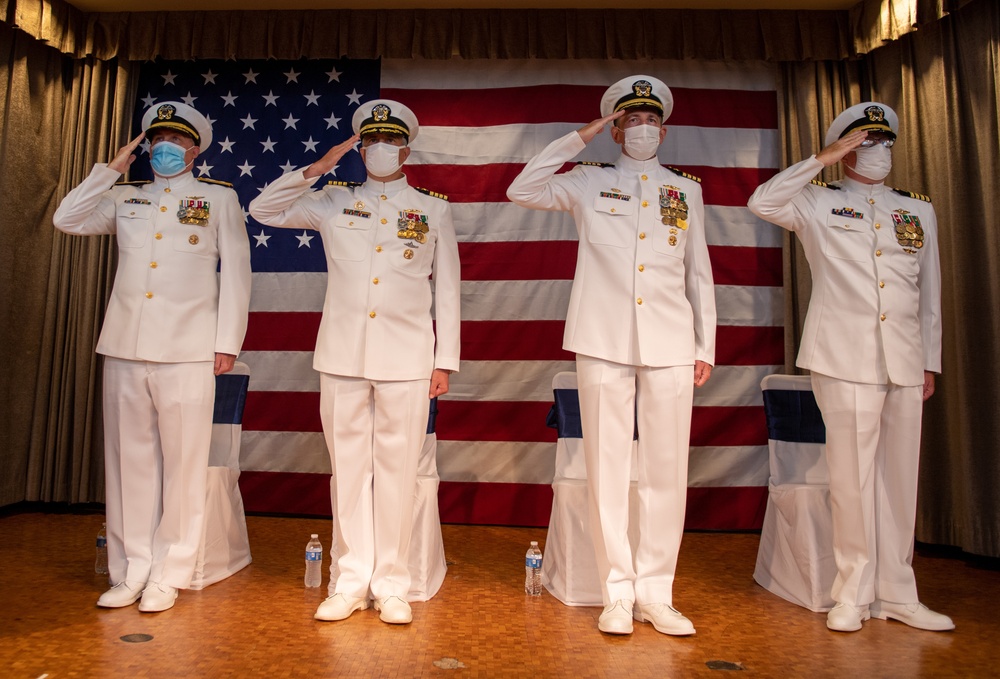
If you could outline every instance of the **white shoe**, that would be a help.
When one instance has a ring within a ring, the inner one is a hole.
[[[167,610],[173,606],[178,596],[178,590],[173,587],[154,582],[149,582],[143,591],[139,607],[139,611],[144,612],[159,612]]]
[[[139,599],[142,594],[145,583],[130,581],[122,581],[111,588],[101,595],[97,602],[97,607],[112,608],[119,608],[129,606]]]
[[[383,599],[375,601],[375,609],[380,612],[379,618],[384,622],[391,624],[409,624],[412,620],[412,613],[411,608],[407,602],[397,596],[390,596]]]
[[[599,618],[598,627],[601,632],[608,634],[625,635],[632,634],[633,630],[632,617],[633,602],[628,600],[618,600],[611,605],[605,608]]]
[[[635,605],[634,616],[635,620],[642,622],[650,622],[658,632],[669,635],[680,636],[686,636],[695,634],[695,628],[689,619],[671,606],[666,604],[653,604],[643,605]]]
[[[880,600],[876,600],[871,607],[871,616],[881,620],[895,619],[917,629],[932,631],[949,631],[955,629],[955,625],[949,617],[931,610],[921,603],[903,604],[894,603]]]
[[[368,608],[369,604],[367,597],[363,598],[350,597],[341,593],[336,593],[322,602],[317,609],[314,615],[314,619],[325,621],[339,621],[347,618],[354,612],[358,610],[364,610]]]
[[[851,605],[842,603],[838,603],[828,612],[827,622],[827,626],[830,630],[844,632],[853,632],[862,629],[862,623],[870,618],[870,614],[868,606],[858,607]]]

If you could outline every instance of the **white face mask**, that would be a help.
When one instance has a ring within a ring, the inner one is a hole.
[[[883,180],[889,173],[892,165],[891,156],[891,150],[877,143],[875,146],[857,149],[855,165],[853,171],[865,178],[879,182]]]
[[[658,147],[660,143],[660,127],[649,125],[639,125],[624,129],[624,147],[632,158],[639,160],[647,160],[655,156]]]
[[[376,177],[390,177],[400,169],[401,165],[399,157],[402,147],[387,143],[379,142],[365,148],[365,165],[369,175]]]

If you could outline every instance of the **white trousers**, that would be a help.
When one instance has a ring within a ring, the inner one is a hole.
[[[332,556],[340,573],[332,591],[363,599],[370,594],[377,599],[395,595],[406,600],[412,582],[408,566],[413,512],[417,487],[417,467],[427,428],[429,408],[429,379],[408,381],[376,381],[321,373],[321,419],[332,465],[331,500],[334,522]]]
[[[834,555],[838,571],[832,589],[833,601],[863,607],[876,599],[906,604],[918,602],[915,579],[911,565],[914,537],[922,411],[922,386],[909,386],[859,384],[812,373],[812,387],[826,426],[826,452],[829,469],[833,525]]]
[[[590,523],[605,607],[622,598],[648,604],[659,603],[672,604],[672,590],[678,553],[682,537],[686,502],[688,459],[693,393],[693,365],[659,368],[624,365],[577,354],[576,365],[590,503]],[[638,455],[639,539],[634,564],[627,532],[629,516],[630,465],[634,426],[638,422]]]
[[[214,362],[154,363],[105,357],[103,395],[106,485],[106,513],[110,580],[115,583],[125,580],[143,583],[150,581],[187,589],[193,576],[203,528],[207,472],[213,417],[215,385]]]

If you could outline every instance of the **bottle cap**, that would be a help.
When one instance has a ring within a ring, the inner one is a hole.
[[[318,538],[318,534],[311,534],[311,538]]]
[[[537,547],[538,543],[537,541],[531,541],[530,544],[531,546],[536,547]]]

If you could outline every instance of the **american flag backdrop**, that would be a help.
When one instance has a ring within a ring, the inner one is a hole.
[[[414,110],[421,127],[405,169],[410,183],[450,196],[462,260],[462,367],[439,405],[436,436],[442,521],[545,526],[550,512],[556,433],[544,424],[552,401],[551,381],[556,372],[574,369],[573,355],[560,348],[576,254],[576,230],[568,213],[525,210],[506,201],[505,190],[527,160],[554,139],[599,116],[599,98],[609,84],[632,73],[648,73],[670,85],[676,101],[660,160],[703,178],[708,240],[715,278],[719,320],[716,367],[707,386],[696,390],[692,432],[687,526],[693,528],[757,528],[762,518],[768,473],[767,440],[759,380],[783,366],[781,232],[751,217],[744,204],[756,186],[776,173],[779,163],[775,74],[769,66],[704,62],[381,60],[221,61],[152,62],[142,67],[134,129],[148,106],[167,99],[189,102],[213,121],[215,141],[195,163],[195,175],[234,183],[244,210],[261,188],[285,172],[304,167],[351,134],[351,116],[362,102],[381,97],[399,100]],[[327,281],[320,234],[268,228],[247,217],[254,275],[249,328],[241,360],[250,366],[251,382],[243,424],[240,485],[249,511],[329,515],[329,463],[318,415],[319,379],[310,366]],[[354,151],[316,187],[331,179],[363,181],[365,169]],[[605,132],[578,159],[613,162],[619,151]],[[150,176],[145,152],[133,166],[132,179]]]

